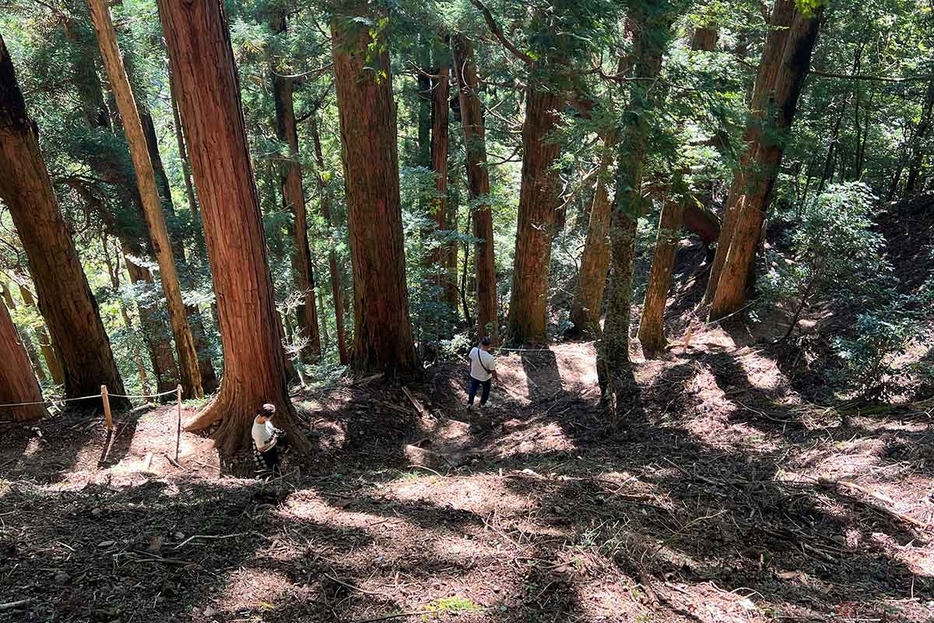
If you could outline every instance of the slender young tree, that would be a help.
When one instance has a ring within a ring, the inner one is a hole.
[[[307,347],[303,351],[304,358],[314,362],[320,357],[321,347],[312,263],[308,235],[307,219],[299,156],[299,149],[293,98],[294,78],[278,73],[274,63],[270,66],[276,115],[276,126],[277,138],[288,146],[289,156],[280,165],[280,183],[284,208],[293,214],[293,248],[291,260],[294,283],[297,291],[303,293],[303,300],[297,311],[297,318],[300,342],[307,342]],[[280,34],[285,33],[287,27],[285,13],[277,12],[271,20],[273,31]]]
[[[177,79],[178,104],[189,148],[194,181],[200,199],[208,254],[214,281],[217,314],[224,355],[224,372],[219,393],[188,427],[199,430],[221,421],[214,437],[221,453],[228,456],[249,445],[252,414],[263,402],[277,405],[277,423],[290,433],[300,450],[308,447],[300,432],[287,389],[284,355],[270,271],[268,267],[261,212],[249,153],[240,96],[240,87],[234,60],[223,0],[159,0],[158,5],[172,71]]]
[[[337,342],[339,354],[339,360],[342,365],[348,365],[350,358],[346,342],[343,297],[341,282],[341,274],[337,259],[333,230],[334,225],[331,213],[331,197],[325,173],[325,165],[317,121],[318,109],[316,108],[309,117],[309,129],[313,143],[316,179],[318,189],[321,214],[328,228],[328,246],[329,252],[328,259],[331,288],[336,324]]]
[[[740,310],[744,304],[763,224],[804,80],[809,70],[811,55],[816,41],[823,7],[800,6],[796,0],[777,0],[771,13],[770,30],[762,54],[744,139],[747,145],[733,178],[718,245],[705,295],[705,303],[709,302],[711,319],[718,319]]]
[[[410,325],[406,281],[398,168],[397,135],[386,29],[369,26],[385,18],[385,11],[376,0],[340,0],[332,19],[332,49],[339,116],[354,289],[354,313],[355,317],[352,365],[359,371],[380,370],[413,373],[419,367]]]
[[[447,213],[449,129],[450,70],[448,61],[435,62],[435,74],[432,79],[431,94],[431,169],[435,176],[435,186],[436,196],[432,202],[430,216],[437,231],[445,230],[447,223]],[[446,257],[451,248],[447,245],[437,244],[433,249],[428,261],[433,281],[440,290],[446,286]],[[446,57],[447,55],[436,53],[436,56]]]
[[[4,353],[0,360],[0,404],[18,404],[14,407],[0,407],[0,420],[29,421],[38,419],[47,415],[40,388],[24,346],[19,340],[17,332],[6,306],[0,303],[0,352]],[[37,403],[41,404],[21,404],[19,403]]]
[[[487,159],[484,116],[479,95],[479,81],[472,43],[463,34],[455,34],[452,39],[455,78],[457,84],[466,157],[466,168],[469,196],[472,204],[473,234],[477,240],[475,255],[475,275],[477,302],[477,332],[479,337],[489,336],[496,345],[499,341],[492,210],[489,204],[490,184]]]
[[[0,36],[0,196],[8,207],[26,254],[31,275],[36,286],[40,310],[47,323],[63,367],[66,396],[71,398],[98,395],[103,384],[114,394],[125,393],[107,336],[72,239],[62,215],[39,147],[36,126],[28,116],[8,50]],[[129,407],[128,400],[117,398],[111,403],[117,408]],[[87,402],[100,404],[99,397]]]
[[[36,335],[39,343],[39,347],[53,381],[57,385],[64,385],[64,374],[61,363],[52,344],[47,330],[44,325],[39,325],[36,329]],[[28,306],[38,309],[35,302],[35,298],[27,287],[20,283],[18,285],[22,300]]]
[[[197,354],[186,312],[181,289],[156,182],[155,175],[138,109],[123,62],[109,10],[104,0],[88,0],[90,11],[103,61],[116,102],[129,147],[134,167],[145,219],[160,272],[160,280],[166,299],[169,318],[175,343],[180,380],[187,397],[202,397],[203,392]]]

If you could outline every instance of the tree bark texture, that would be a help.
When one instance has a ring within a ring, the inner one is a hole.
[[[582,255],[578,281],[571,307],[570,320],[572,328],[568,333],[573,336],[598,336],[600,332],[600,319],[602,315],[602,304],[610,258],[610,250],[608,235],[612,205],[609,186],[612,182],[611,167],[614,160],[615,132],[611,132],[604,139],[604,150],[602,155],[589,217],[587,235]]]
[[[31,275],[36,286],[40,310],[50,330],[63,366],[66,396],[70,398],[99,395],[101,385],[106,385],[113,394],[124,394],[123,384],[116,367],[110,344],[68,228],[64,220],[39,148],[36,127],[27,114],[8,51],[0,37],[0,196],[8,207],[26,253]],[[130,403],[124,399],[113,399],[114,408],[128,408]],[[91,398],[87,404],[100,404],[100,398]]]
[[[18,338],[17,332],[6,306],[0,303],[0,353],[4,353],[0,360],[0,405],[15,404],[27,402],[42,402],[43,398],[26,351]],[[44,404],[24,405],[8,407],[0,406],[0,420],[25,421],[35,420],[47,415]]]
[[[514,345],[544,344],[547,340],[548,279],[550,265],[555,212],[560,201],[556,182],[557,176],[552,168],[560,152],[560,145],[552,135],[557,125],[558,110],[563,100],[561,96],[540,83],[534,76],[530,76],[526,97],[526,108],[522,134],[523,158],[512,290],[507,322],[507,340]]]
[[[485,122],[479,94],[479,81],[472,43],[463,34],[456,34],[452,41],[455,77],[457,84],[466,157],[466,168],[469,196],[472,205],[473,235],[478,241],[475,246],[475,273],[477,304],[477,330],[478,338],[490,336],[495,346],[499,341],[493,224],[491,207],[489,203],[490,186],[485,137]]]
[[[655,248],[648,281],[638,333],[639,339],[645,353],[654,354],[664,350],[666,343],[664,332],[664,317],[668,294],[672,280],[672,272],[681,235],[682,216],[684,211],[684,197],[674,196],[666,200],[661,212]]]
[[[300,343],[307,344],[302,351],[302,360],[317,361],[321,353],[321,343],[310,247],[308,239],[308,226],[299,155],[299,150],[293,96],[294,79],[279,75],[272,66],[272,79],[276,118],[276,130],[278,139],[287,145],[289,153],[288,158],[282,161],[279,168],[283,207],[293,214],[293,249],[290,257],[295,289],[302,294],[303,303],[296,309]],[[273,17],[272,24],[274,32],[283,33],[286,29],[286,19],[284,14],[280,13]]]
[[[219,452],[226,457],[249,447],[253,412],[265,402],[277,405],[276,424],[291,433],[291,441],[301,450],[307,449],[307,440],[301,435],[287,388],[284,356],[271,276],[268,265],[261,213],[249,152],[238,81],[223,0],[159,0],[158,5],[172,71],[177,79],[178,104],[189,148],[194,181],[200,201],[209,259],[214,280],[217,312],[224,356],[224,372],[219,393],[189,426],[190,430],[205,428],[218,421],[222,422],[214,435]]]
[[[119,49],[109,10],[104,0],[88,0],[92,19],[96,32],[102,58],[117,105],[129,147],[135,171],[145,219],[160,272],[160,281],[166,298],[168,313],[178,357],[177,361],[180,379],[185,395],[189,397],[203,397],[203,392],[197,354],[187,317],[178,276],[156,182],[155,175],[140,116]]]
[[[321,214],[328,229],[328,239],[329,255],[328,260],[331,290],[336,322],[336,336],[339,355],[339,360],[342,365],[347,365],[350,359],[346,341],[343,298],[341,282],[341,274],[336,255],[331,210],[331,197],[324,171],[325,166],[317,122],[317,110],[309,118],[309,126],[314,148],[316,179],[318,187]]]
[[[436,68],[437,77],[432,79],[431,100],[431,169],[435,176],[435,186],[436,196],[433,200],[430,215],[436,232],[445,230],[447,225],[447,215],[449,126],[450,69],[445,63]],[[451,249],[450,245],[436,243],[429,258],[429,263],[433,282],[440,292],[445,288],[447,279],[447,255]]]
[[[665,0],[654,0],[634,7],[627,16],[632,24],[632,54],[630,60],[633,77],[640,79],[632,84],[619,142],[616,179],[616,192],[609,227],[610,258],[603,337],[597,344],[597,367],[599,384],[612,413],[618,415],[632,406],[633,395],[636,391],[629,358],[629,337],[637,223],[645,208],[641,190],[647,148],[646,141],[650,130],[647,119],[660,102],[659,91],[650,85],[660,70],[662,58],[671,36],[671,24],[676,16],[670,3]]]
[[[28,357],[31,366],[39,382],[43,383],[48,379],[40,360],[34,344],[28,332],[28,328],[25,327],[20,329],[15,329],[19,340]],[[14,312],[17,308],[15,301],[9,288],[5,283],[0,282],[0,289],[7,308],[10,312]]]
[[[398,171],[397,135],[387,39],[385,30],[375,33],[358,18],[380,19],[382,11],[373,0],[347,0],[340,3],[332,22],[332,45],[338,109],[339,113],[348,223],[353,274],[355,319],[352,364],[356,370],[413,373],[418,367],[409,317]]]
[[[798,9],[794,0],[782,0],[776,3],[772,16],[773,32],[780,24],[790,24],[783,31],[784,35],[769,35],[761,62],[769,64],[760,68],[753,108],[746,130],[747,147],[741,159],[732,184],[720,240],[712,269],[720,265],[718,274],[711,273],[711,280],[716,279],[711,296],[710,318],[718,319],[740,310],[746,302],[748,284],[766,213],[780,165],[786,139],[792,123],[817,36],[820,20],[821,6],[809,13]],[[771,46],[781,48],[772,51]],[[759,88],[759,79],[764,86]]]

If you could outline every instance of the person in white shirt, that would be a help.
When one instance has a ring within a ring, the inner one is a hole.
[[[495,360],[490,351],[492,343],[490,337],[483,337],[478,346],[472,348],[469,354],[470,368],[470,383],[469,387],[467,409],[473,409],[475,397],[478,389],[482,388],[479,406],[483,409],[487,404],[493,379],[498,379],[495,367]]]
[[[264,404],[255,414],[251,433],[255,461],[260,470],[267,470],[276,474],[280,473],[278,445],[280,439],[284,436],[284,432],[274,426],[272,419],[276,412],[275,406],[271,404]]]

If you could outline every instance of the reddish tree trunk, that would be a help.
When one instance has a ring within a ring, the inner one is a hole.
[[[0,359],[0,404],[14,404],[28,402],[41,402],[43,397],[26,352],[18,339],[17,332],[6,306],[0,303],[0,351],[3,355]],[[0,420],[25,421],[35,420],[48,415],[43,404],[36,405],[23,405],[12,407],[0,407]]]
[[[511,300],[507,320],[507,334],[509,342],[517,345],[546,343],[547,337],[548,279],[552,245],[552,231],[556,209],[559,203],[556,175],[552,168],[560,152],[560,145],[552,135],[556,127],[558,110],[563,98],[530,76],[526,97],[526,108],[522,134],[523,158]]]
[[[469,197],[474,206],[472,213],[474,237],[478,239],[475,250],[475,274],[477,302],[477,328],[478,338],[489,336],[496,345],[499,341],[497,299],[492,212],[488,200],[490,188],[485,138],[485,123],[479,93],[479,81],[472,44],[464,35],[458,34],[453,39],[454,66],[457,83],[466,156],[466,169],[469,193]]]
[[[602,304],[610,258],[610,248],[608,238],[608,232],[612,205],[609,192],[612,177],[609,172],[614,159],[613,150],[616,142],[615,133],[610,133],[609,137],[604,138],[604,152],[602,156],[589,217],[587,236],[582,256],[577,286],[571,308],[570,317],[572,328],[568,334],[572,336],[597,336],[600,332],[600,320],[602,313]]]
[[[317,361],[320,357],[321,347],[315,289],[310,248],[308,238],[306,209],[299,158],[298,138],[294,110],[293,94],[294,80],[278,74],[272,66],[272,79],[276,118],[277,138],[288,146],[290,156],[280,164],[280,183],[284,208],[292,212],[294,218],[292,227],[293,245],[291,260],[295,289],[303,295],[303,301],[297,310],[300,343],[308,345],[302,350],[303,360]],[[286,29],[286,19],[284,14],[277,14],[272,21],[274,32],[283,33]]]
[[[152,244],[153,251],[158,263],[162,288],[165,295],[168,313],[177,352],[180,380],[187,397],[202,397],[203,393],[197,355],[184,304],[179,280],[157,187],[155,175],[138,109],[118,46],[109,10],[104,0],[88,0],[91,15],[104,64],[120,115],[132,159],[145,219]]]
[[[219,393],[188,428],[201,429],[222,421],[214,436],[221,455],[230,455],[249,446],[253,412],[264,402],[278,406],[277,424],[291,433],[291,441],[301,449],[307,449],[307,442],[300,433],[286,385],[285,363],[271,277],[267,261],[261,213],[248,148],[237,74],[222,0],[158,0],[159,11],[172,71],[177,79],[178,104],[189,147],[194,180],[200,200],[208,253],[213,276],[219,325],[224,355],[224,372]]]
[[[450,86],[449,69],[446,64],[437,68],[437,77],[433,79],[433,87],[431,91],[431,119],[432,123],[431,136],[431,169],[435,175],[435,189],[437,195],[433,201],[430,215],[437,231],[445,230],[447,225],[448,160],[449,142],[449,108]],[[447,270],[447,255],[450,251],[450,245],[437,244],[433,249],[429,259],[429,263],[435,285],[441,290],[445,289]]]
[[[354,283],[355,317],[352,365],[359,371],[381,370],[413,373],[418,367],[409,318],[398,172],[397,136],[386,31],[375,32],[359,18],[380,20],[383,12],[373,0],[347,0],[340,3],[332,24],[334,68],[340,124],[346,200]]]
[[[64,372],[66,397],[97,396],[103,384],[113,393],[123,395],[124,391],[109,342],[71,237],[61,213],[39,147],[35,125],[28,117],[7,49],[0,38],[0,196],[8,207],[26,253],[31,274],[37,290],[40,311],[45,319],[58,349]],[[129,401],[117,398],[112,401],[116,409],[129,407]],[[100,398],[88,400],[99,405]]]
[[[639,339],[645,352],[650,355],[664,350],[666,343],[664,332],[664,316],[668,295],[672,280],[672,270],[681,236],[680,232],[685,200],[681,197],[671,197],[665,201],[661,212],[654,253],[649,276],[638,334]]]
[[[42,366],[33,342],[28,333],[26,328],[17,331],[18,337],[27,355],[33,370],[39,382],[43,383],[48,379]],[[9,311],[12,312],[17,309],[16,303],[8,286],[0,281],[0,291],[2,291],[3,298]]]
[[[339,360],[342,365],[347,365],[349,361],[349,355],[346,343],[343,297],[341,283],[341,273],[338,265],[333,234],[333,225],[330,207],[330,195],[328,185],[324,173],[325,166],[317,122],[317,111],[309,117],[309,127],[313,142],[315,158],[316,174],[322,216],[328,228],[329,266],[330,282],[336,322],[337,343],[339,352]]]
[[[799,10],[793,0],[781,0],[776,3],[772,16],[773,33],[779,25],[790,24],[782,29],[783,35],[769,34],[756,88],[753,111],[746,130],[747,146],[734,177],[718,248],[710,277],[715,285],[708,284],[708,294],[712,288],[710,318],[718,319],[737,311],[745,304],[751,271],[760,239],[762,227],[780,165],[785,143],[795,112],[818,32],[822,6],[809,13]]]

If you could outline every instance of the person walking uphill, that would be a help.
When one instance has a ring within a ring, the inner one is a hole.
[[[467,407],[468,410],[473,408],[475,397],[478,389],[482,388],[480,403],[481,409],[487,405],[491,388],[492,380],[497,378],[495,367],[495,359],[489,351],[491,347],[491,339],[483,336],[479,345],[471,349],[469,354],[470,368],[470,382]]]

